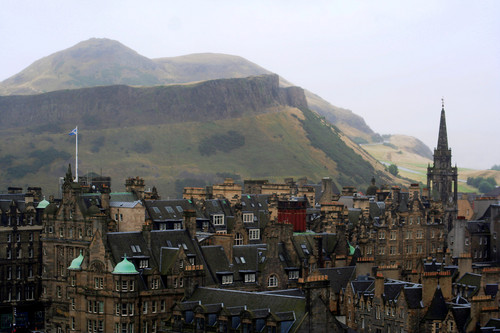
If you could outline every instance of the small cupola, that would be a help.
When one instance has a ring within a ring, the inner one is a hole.
[[[113,274],[120,274],[124,275],[131,274],[139,274],[139,273],[136,269],[134,264],[127,259],[126,254],[125,254],[123,260],[116,265],[112,273]]]

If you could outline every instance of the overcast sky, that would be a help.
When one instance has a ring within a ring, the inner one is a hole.
[[[500,1],[421,1],[350,1],[270,1],[203,0],[199,1],[129,1],[125,0],[43,1],[3,0],[0,12],[0,81],[12,76],[39,59],[93,37],[115,39],[146,57],[155,58],[209,52],[239,55],[317,94],[334,105],[349,109],[362,117],[373,130],[381,134],[408,134],[421,139],[432,149],[436,147],[442,96],[445,101],[449,142],[453,155],[453,162],[462,167],[486,169],[500,162],[500,84]]]

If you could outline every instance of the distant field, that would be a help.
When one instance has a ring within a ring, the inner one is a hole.
[[[410,179],[416,182],[426,183],[427,167],[430,163],[431,166],[433,162],[432,160],[398,147],[393,142],[389,142],[389,144],[372,144],[362,145],[363,149],[385,165],[396,164],[399,170],[399,174],[403,177]],[[458,189],[459,192],[477,192],[476,188],[467,185],[466,181],[468,177],[494,177],[499,185],[500,183],[500,171],[467,169],[458,167],[458,176],[459,180]],[[400,136],[397,140],[401,140]]]

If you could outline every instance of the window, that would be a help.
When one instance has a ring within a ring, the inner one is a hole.
[[[122,303],[121,306],[121,315],[123,316],[127,316],[128,314],[128,307],[127,303]]]
[[[33,232],[30,232],[29,235],[29,240],[31,243],[34,239],[34,235]]]
[[[390,234],[390,239],[392,240],[396,240],[397,238],[397,232],[395,231],[391,231]]]
[[[149,264],[149,260],[147,259],[141,259],[139,263],[139,267],[142,268],[148,268]]]
[[[129,316],[133,316],[134,314],[134,303],[128,303],[128,310]]]
[[[417,233],[416,238],[419,239],[423,239],[423,230],[417,230]]]
[[[152,313],[156,313],[157,311],[157,301],[152,301],[152,304],[151,309]]]
[[[292,270],[288,272],[288,278],[291,280],[295,280],[299,278],[299,271],[297,270]]]
[[[212,221],[214,225],[224,225],[224,215],[222,214],[216,214],[212,216]]]
[[[181,222],[177,222],[175,223],[174,224],[174,230],[181,230],[182,228],[182,224]]]
[[[62,293],[61,288],[62,287],[58,286],[56,288],[56,293],[58,298],[61,298],[62,297]]]
[[[103,289],[103,277],[95,277],[94,280],[94,288],[97,289]]]
[[[381,230],[380,232],[379,230],[379,239],[385,239],[385,231]]]
[[[12,239],[12,234],[8,233],[10,234],[7,234],[7,243],[11,243]]]
[[[152,279],[151,285],[151,289],[158,289],[159,287],[159,279]]]
[[[260,239],[260,229],[250,229],[249,232],[249,239],[252,240],[256,240]]]
[[[243,216],[243,222],[246,223],[250,223],[254,222],[254,214],[252,213],[244,213]]]
[[[122,281],[122,291],[128,291],[128,282],[129,281],[126,280]]]
[[[245,283],[251,283],[255,282],[255,273],[249,273],[245,274]]]
[[[16,241],[17,243],[21,242],[21,235],[20,234],[16,234]]]
[[[469,239],[467,236],[465,239],[465,245],[468,246],[469,244]]]
[[[391,246],[390,249],[390,253],[391,255],[395,255],[397,254],[396,251],[396,246]]]
[[[131,245],[131,249],[133,253],[140,253],[141,251],[141,249],[139,245]]]
[[[148,302],[144,302],[143,305],[143,314],[147,314],[148,312]]]
[[[160,303],[160,310],[161,312],[165,312],[166,310],[166,304],[165,300],[161,300]]]
[[[11,259],[12,257],[11,249],[9,248],[7,248],[6,253],[6,257],[7,259]]]
[[[243,245],[243,237],[241,233],[236,233],[234,241],[234,245]]]
[[[278,285],[278,280],[277,276],[273,274],[274,275],[271,275],[268,279],[268,287],[277,287]]]
[[[190,265],[195,265],[195,258],[196,257],[192,256],[188,258]]]
[[[233,275],[222,275],[222,284],[232,284],[233,282]]]

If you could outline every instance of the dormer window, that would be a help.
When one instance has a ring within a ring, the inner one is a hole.
[[[260,229],[250,229],[249,232],[249,239],[252,240],[259,240],[260,238]]]
[[[224,215],[222,214],[216,214],[212,216],[212,223],[215,225],[224,225]]]
[[[141,251],[141,249],[139,245],[131,245],[131,249],[133,253],[140,253]]]
[[[232,284],[233,282],[233,276],[232,274],[228,274],[226,275],[222,275],[222,283],[223,285]]]
[[[243,216],[243,222],[246,223],[253,223],[254,221],[254,214],[252,213],[244,213]]]
[[[142,268],[148,268],[149,264],[149,260],[147,259],[141,259],[139,263],[139,267]]]
[[[288,273],[288,278],[291,280],[297,280],[299,277],[299,271],[297,270],[290,270]]]
[[[246,273],[244,277],[245,279],[245,283],[254,283],[255,281],[255,273]]]

